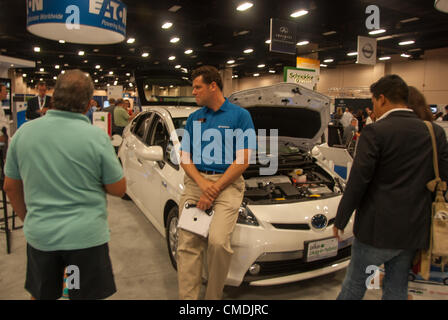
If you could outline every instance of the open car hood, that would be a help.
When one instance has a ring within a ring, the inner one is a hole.
[[[270,129],[278,129],[279,140],[290,141],[296,145],[311,150],[321,137],[330,120],[330,98],[324,95],[296,84],[286,83],[280,83],[274,85],[240,91],[233,94],[227,99],[232,103],[240,106],[248,110],[251,114],[256,130],[261,129],[266,129],[268,135]]]

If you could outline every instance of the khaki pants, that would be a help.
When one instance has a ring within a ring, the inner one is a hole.
[[[226,278],[229,270],[231,257],[233,253],[230,244],[231,236],[236,224],[238,216],[238,210],[242,202],[244,193],[244,178],[241,176],[224,190],[220,194],[213,204],[214,215],[210,226],[208,240],[200,236],[185,230],[178,229],[179,238],[178,238],[177,261],[179,292],[179,299],[199,299],[200,292],[202,281],[202,265],[205,249],[207,249],[208,282],[205,297],[205,299],[212,300],[221,299]],[[184,185],[185,189],[180,202],[179,213],[180,215],[186,201],[190,203],[195,203],[199,201],[202,191],[192,179],[185,175]],[[212,181],[217,181],[223,174],[210,175],[202,174],[203,176]]]

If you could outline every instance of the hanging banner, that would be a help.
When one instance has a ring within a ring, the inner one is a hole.
[[[108,101],[110,98],[117,99],[123,98],[123,86],[110,86],[108,87],[107,88],[107,95]]]
[[[283,20],[271,18],[270,21],[270,41],[271,39],[270,48],[270,52],[275,52],[289,54],[296,54],[296,25],[294,22]]]
[[[311,69],[316,71],[317,75],[320,75],[320,61],[318,60],[308,58],[298,57],[297,58],[297,62],[296,67],[300,69]]]
[[[358,48],[357,63],[360,64],[376,65],[377,49],[377,40],[374,38],[358,36]]]
[[[27,16],[27,30],[31,33],[37,36],[53,40],[62,40],[73,43],[90,44],[112,44],[120,42],[124,40],[126,36],[126,30],[127,8],[123,2],[118,0],[85,0],[81,1],[63,0],[26,0]]]
[[[284,67],[284,82],[290,83],[299,84],[311,90],[313,90],[318,81],[318,75],[316,71],[317,70],[289,67]]]

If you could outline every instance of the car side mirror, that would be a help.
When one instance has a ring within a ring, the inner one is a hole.
[[[137,149],[136,152],[137,157],[142,160],[155,161],[163,161],[164,157],[163,150],[161,146],[152,146],[142,149]]]

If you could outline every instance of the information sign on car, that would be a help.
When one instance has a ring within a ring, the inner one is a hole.
[[[307,241],[304,243],[305,247],[305,254],[306,262],[310,262],[319,260],[333,257],[337,255],[338,247],[338,240],[334,236],[330,238],[322,239],[314,241]]]

